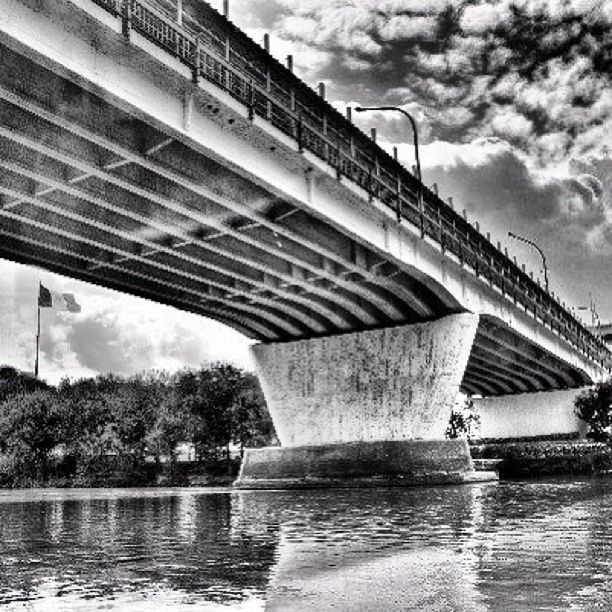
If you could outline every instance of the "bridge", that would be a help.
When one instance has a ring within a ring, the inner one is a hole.
[[[199,0],[183,0],[179,14],[173,0],[4,0],[6,18],[0,24],[0,256],[216,318],[260,343],[253,348],[262,385],[283,448],[248,453],[241,481],[247,485],[294,482],[332,480],[349,465],[362,465],[351,477],[379,478],[381,457],[393,464],[383,477],[407,478],[401,466],[408,461],[443,480],[471,471],[464,444],[440,442],[458,391],[481,398],[484,406],[511,406],[519,424],[529,419],[529,408],[572,400],[578,390],[609,373],[612,357],[606,346],[497,246],[392,157],[315,92],[223,16]]]

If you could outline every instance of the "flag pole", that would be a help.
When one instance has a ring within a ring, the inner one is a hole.
[[[41,283],[39,280],[39,293],[37,297],[37,323],[36,346],[36,350],[35,363],[34,374],[36,378],[38,378],[39,372],[39,356],[40,334],[40,317],[41,313],[40,304],[40,293]]]

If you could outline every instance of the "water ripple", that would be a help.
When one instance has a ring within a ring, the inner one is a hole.
[[[601,479],[404,489],[250,492],[202,489],[0,491],[0,603],[5,611],[93,610],[264,610],[410,610],[445,611],[552,610],[590,611],[612,609],[612,480]]]

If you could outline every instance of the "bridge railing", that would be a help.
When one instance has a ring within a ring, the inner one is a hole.
[[[191,68],[194,81],[206,78],[246,106],[250,118],[257,116],[267,120],[280,131],[295,140],[300,151],[308,150],[335,169],[338,180],[347,179],[364,189],[370,200],[375,198],[394,209],[399,220],[405,219],[420,230],[422,238],[428,237],[440,245],[443,252],[450,253],[505,296],[596,362],[608,368],[612,365],[612,355],[605,345],[585,328],[564,307],[475,228],[322,98],[221,15],[208,6],[201,6],[205,19],[178,24],[158,0],[91,0],[122,19],[124,35],[128,36],[134,30]]]

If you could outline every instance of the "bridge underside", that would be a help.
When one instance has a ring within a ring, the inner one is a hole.
[[[412,276],[327,224],[269,192],[185,142],[181,135],[147,122],[78,84],[76,77],[66,78],[2,45],[3,68],[0,78],[0,256],[42,266],[69,276],[136,294],[223,321],[250,337],[264,341],[285,341],[429,320],[462,310],[446,292],[431,290],[416,273]],[[207,103],[203,95],[194,101],[197,109],[231,129],[252,129],[244,118]]]
[[[537,392],[555,389],[575,388],[593,383],[585,372],[566,363],[551,353],[524,339],[498,319],[481,314],[480,320],[462,383],[462,391],[471,395],[498,396]]]
[[[464,310],[449,293],[414,270],[402,269],[347,234],[262,187],[180,133],[140,115],[136,109],[124,108],[107,92],[99,92],[80,77],[66,73],[0,35],[3,64],[0,85],[0,256],[141,296],[222,321],[251,338],[268,343],[328,336],[435,320]],[[590,381],[582,372],[513,333],[497,319],[482,316],[461,386],[465,393],[489,396],[580,386]],[[252,135],[257,130],[244,118],[198,91],[188,112],[206,113],[214,123]],[[101,46],[126,44],[112,33],[99,35]],[[295,152],[295,171],[302,172],[303,159]]]

